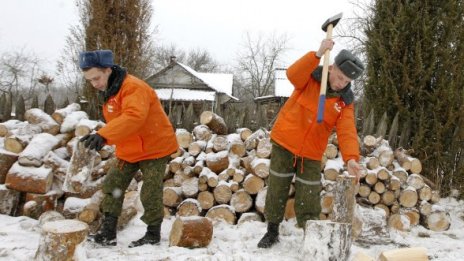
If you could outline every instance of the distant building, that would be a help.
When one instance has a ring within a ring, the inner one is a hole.
[[[219,113],[223,110],[226,103],[239,100],[232,95],[233,74],[217,73],[203,73],[197,72],[188,66],[176,61],[175,57],[171,57],[171,61],[169,65],[157,73],[147,78],[146,82],[155,89],[166,110],[170,111],[172,106],[181,104],[186,105],[192,103],[196,112],[203,110],[210,110]]]

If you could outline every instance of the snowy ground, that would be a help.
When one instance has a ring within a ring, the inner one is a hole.
[[[270,249],[262,250],[256,246],[266,229],[266,225],[261,222],[249,222],[235,226],[222,223],[214,223],[214,229],[213,240],[207,248],[195,249],[188,249],[176,247],[169,247],[169,234],[174,218],[165,219],[162,226],[162,239],[160,244],[155,246],[147,245],[135,248],[127,248],[128,244],[142,236],[145,231],[145,226],[138,217],[131,221],[126,228],[118,233],[118,246],[112,247],[98,248],[91,244],[86,244],[78,253],[78,260],[180,260],[267,260],[313,260],[300,254],[303,241],[303,231],[295,227],[295,220],[283,222],[281,228],[280,243]],[[397,248],[401,246],[418,246],[425,247],[431,260],[450,261],[464,260],[464,200],[458,201],[451,198],[441,199],[439,204],[447,210],[451,215],[452,224],[449,230],[444,232],[432,232],[420,226],[415,227],[408,233],[391,232],[391,237],[396,244],[365,246],[354,244],[352,248],[352,254],[362,251],[371,256],[377,258],[382,251]],[[0,214],[0,261],[23,260],[32,260],[39,243],[40,230],[38,226],[38,221],[25,217],[12,217]]]

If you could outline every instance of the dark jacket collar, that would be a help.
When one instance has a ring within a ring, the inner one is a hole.
[[[105,91],[101,92],[104,102],[107,102],[109,98],[117,94],[118,93],[127,74],[127,70],[117,65],[114,65],[111,67],[112,71],[108,80],[108,87]]]
[[[341,96],[341,97],[346,105],[353,103],[354,99],[354,94],[352,90],[351,89],[351,83],[350,83],[344,88],[340,91],[338,92],[334,91],[330,88],[330,84],[328,80],[327,81],[327,88],[326,95],[329,96]],[[311,76],[316,80],[321,83],[322,73],[322,66],[318,66],[312,73]]]

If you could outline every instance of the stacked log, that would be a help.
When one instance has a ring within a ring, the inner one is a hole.
[[[430,218],[433,204],[439,200],[438,191],[433,190],[434,185],[420,174],[422,167],[420,160],[409,155],[407,150],[400,148],[393,151],[386,140],[368,135],[363,139],[362,151],[366,153],[361,162],[365,170],[361,178],[355,200],[361,205],[383,209],[386,214],[388,226],[398,230],[407,231],[413,226],[420,224],[434,231],[446,230],[450,223],[449,217],[445,211],[436,209],[434,218]],[[321,219],[332,219],[333,184],[336,178],[345,172],[341,158],[329,158],[325,164],[323,179],[324,190],[322,194],[322,208]],[[326,154],[333,155],[333,146],[328,146],[329,150]],[[432,200],[434,194],[436,198]]]

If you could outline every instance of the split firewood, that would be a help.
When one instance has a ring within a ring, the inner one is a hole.
[[[193,137],[192,134],[185,129],[184,129],[178,128],[180,129],[176,129],[176,135],[177,141],[180,147],[187,149],[192,141],[193,141]]]
[[[206,125],[215,133],[219,135],[222,135],[227,134],[227,127],[223,118],[216,114],[210,111],[205,111],[201,113],[200,118],[200,122],[201,124]]]
[[[54,135],[58,134],[60,131],[60,125],[49,115],[40,109],[36,108],[32,108],[34,109],[27,110],[25,113],[25,118],[29,123],[37,125],[41,127],[43,131],[48,133]]]
[[[199,216],[202,210],[202,209],[198,200],[190,198],[183,200],[179,205],[178,204],[176,215],[179,216],[183,217],[190,216]]]
[[[417,261],[427,261],[429,260],[426,249],[422,247],[416,247],[412,248],[406,248],[396,249],[384,251],[381,253],[378,259],[380,261],[400,261],[404,260]]]
[[[94,150],[90,150],[86,148],[82,142],[75,142],[74,149],[67,172],[65,180],[63,184],[63,190],[69,192],[75,193],[79,193],[85,191],[87,186],[90,186],[89,181],[96,162],[96,160],[100,160],[98,153]]]
[[[42,227],[42,231],[41,238],[38,249],[35,255],[35,260],[73,260],[75,251],[79,244],[84,241],[88,233],[89,229],[88,225],[86,223],[76,220],[58,220],[45,223]]]
[[[0,214],[9,215],[10,215],[14,216],[16,213],[17,207],[20,200],[21,193],[19,191],[12,189],[8,189],[8,188],[4,186],[0,186]]]
[[[79,220],[88,224],[92,223],[94,221],[101,215],[100,211],[100,207],[98,204],[94,203],[89,203],[91,204],[86,205],[82,211],[78,214],[78,218]]]
[[[212,222],[208,219],[204,217],[178,217],[173,224],[171,230],[170,234],[169,241],[170,246],[174,246],[191,248],[204,247],[208,246],[212,239],[213,231],[213,226]]]
[[[47,193],[50,189],[52,185],[53,179],[53,174],[51,169],[43,167],[28,167],[22,166],[17,162],[13,164],[13,165],[8,172],[6,177],[5,184],[7,188],[12,189],[19,191],[43,194]]]
[[[81,106],[77,103],[74,103],[70,104],[64,108],[56,110],[55,111],[51,116],[57,123],[62,124],[65,118],[73,112],[79,111],[81,110]]]
[[[0,150],[0,184],[4,184],[5,182],[6,176],[8,172],[8,171],[11,167],[17,160],[18,158],[18,154],[13,153],[2,150]]]
[[[352,260],[353,261],[374,261],[376,260],[372,257],[368,255],[363,252],[357,252],[354,256]]]
[[[213,220],[224,221],[229,224],[234,225],[236,222],[237,217],[236,216],[235,211],[231,206],[224,204],[220,204],[222,205],[217,205],[209,209],[205,216],[205,217],[213,219]]]
[[[334,193],[332,192],[323,191],[321,194],[321,213],[326,214],[328,214],[332,212],[334,199]]]
[[[46,133],[42,133],[34,136],[26,148],[19,154],[18,161],[21,165],[26,166],[33,166],[38,167],[43,164],[43,158],[53,149],[58,145],[59,141],[56,137],[50,134]]]
[[[332,221],[337,222],[352,223],[354,213],[355,201],[355,181],[354,177],[346,176],[339,176],[336,181],[338,185],[335,187],[334,196],[333,213],[333,217]]]
[[[313,258],[315,260],[348,260],[349,255],[352,242],[352,235],[351,224],[327,221],[309,220],[306,223],[304,236],[303,249],[303,255]]]

